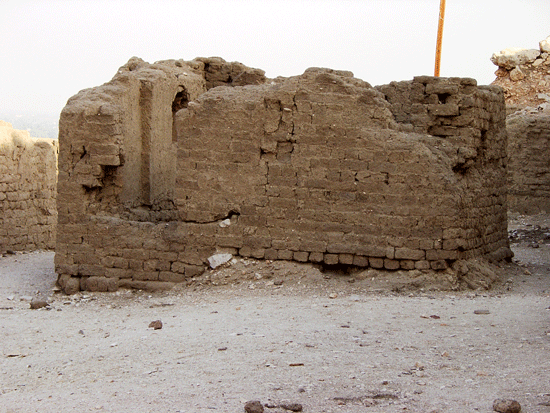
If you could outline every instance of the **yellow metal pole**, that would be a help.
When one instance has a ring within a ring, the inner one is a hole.
[[[440,8],[438,28],[437,38],[436,55],[434,75],[435,77],[439,77],[440,73],[440,68],[441,50],[443,31],[445,11],[445,0],[440,0]]]

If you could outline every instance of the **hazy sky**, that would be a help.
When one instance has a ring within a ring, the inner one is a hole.
[[[134,0],[0,0],[0,114],[10,110],[40,113],[59,113],[68,98],[80,90],[107,82],[130,57],[137,56],[149,62],[170,58],[190,60],[198,56],[220,56],[229,61],[236,61],[265,70],[268,77],[296,75],[313,66],[350,70],[358,77],[374,85],[409,79],[416,75],[433,74],[437,26],[440,0]],[[538,42],[550,35],[550,0],[447,0],[441,71],[441,76],[475,77],[482,85],[492,82],[496,68],[489,60],[492,53],[508,47],[538,48]]]

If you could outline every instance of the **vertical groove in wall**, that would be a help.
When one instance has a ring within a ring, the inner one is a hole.
[[[152,109],[152,85],[150,82],[142,80],[141,82],[140,95],[140,101],[139,105],[140,109],[141,139],[142,143],[141,162],[141,173],[140,177],[141,185],[141,193],[142,203],[145,205],[151,205],[151,193],[150,170],[151,137]]]

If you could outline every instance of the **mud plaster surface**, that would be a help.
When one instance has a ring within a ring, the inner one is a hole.
[[[510,230],[525,230],[526,236],[512,244],[516,263],[504,266],[502,283],[489,291],[444,292],[426,288],[404,289],[390,277],[324,272],[314,267],[288,263],[271,263],[240,260],[186,286],[167,292],[131,292],[80,294],[71,297],[51,293],[55,278],[51,251],[0,257],[0,412],[208,412],[244,412],[244,401],[256,399],[267,405],[288,401],[302,404],[304,412],[491,412],[494,398],[517,399],[525,412],[550,412],[550,259],[550,242],[539,229],[548,228],[549,216],[526,217],[514,216],[510,222]],[[28,300],[38,292],[49,297],[50,309],[30,310]],[[161,319],[164,326],[159,331],[148,327],[151,321]],[[476,310],[488,310],[490,314],[474,314]],[[266,408],[266,412],[282,411]]]

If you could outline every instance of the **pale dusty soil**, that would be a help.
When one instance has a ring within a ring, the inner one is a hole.
[[[52,252],[20,254],[0,258],[0,412],[244,412],[244,401],[256,399],[273,406],[285,401],[303,404],[303,412],[491,412],[494,398],[511,398],[521,403],[524,412],[550,412],[550,216],[533,217],[513,217],[509,230],[515,230],[513,247],[516,263],[502,266],[502,282],[488,291],[438,291],[432,283],[411,288],[387,275],[373,272],[348,274],[324,272],[307,265],[237,260],[227,268],[208,273],[190,285],[167,292],[120,291],[116,293],[81,293],[70,297],[51,291],[55,281]],[[37,294],[49,297],[50,309],[30,310],[28,300]],[[161,330],[148,329],[149,322],[160,319],[164,323]],[[282,412],[281,408],[266,408],[266,412]],[[476,310],[488,310],[490,314],[474,314]]]

